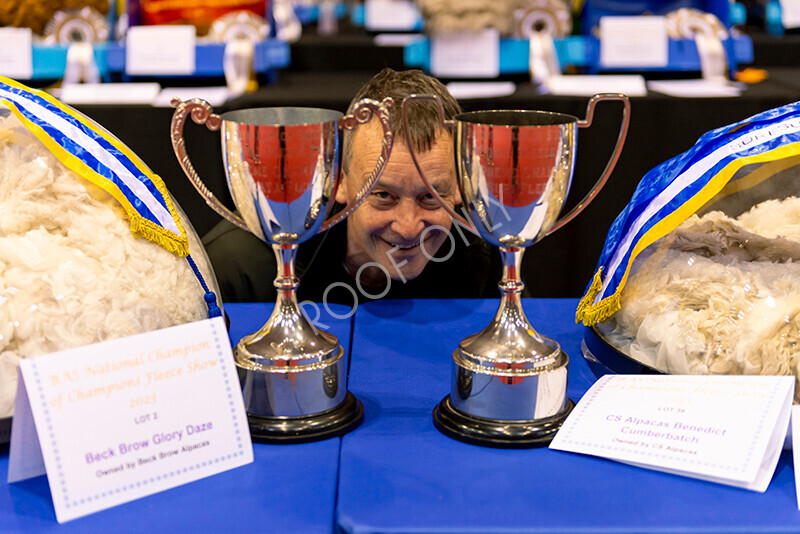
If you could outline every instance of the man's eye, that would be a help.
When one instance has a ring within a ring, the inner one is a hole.
[[[420,198],[420,203],[426,207],[439,207],[439,203],[435,196],[431,193],[427,193]]]
[[[385,191],[376,191],[372,193],[372,195],[379,199],[384,200],[389,200],[391,197],[389,193]]]

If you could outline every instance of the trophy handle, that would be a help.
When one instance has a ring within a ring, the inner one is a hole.
[[[387,164],[393,146],[394,134],[391,124],[389,113],[389,109],[395,103],[391,97],[386,97],[381,102],[371,99],[365,98],[359,101],[354,108],[352,114],[346,116],[341,119],[340,128],[353,131],[358,125],[369,123],[375,114],[379,119],[383,132],[381,151],[371,175],[361,188],[353,201],[349,202],[347,206],[322,224],[320,232],[324,231],[345,219],[357,209],[371,191],[383,173]],[[338,189],[338,180],[336,185]]]
[[[598,102],[606,100],[620,100],[624,106],[622,120],[616,145],[608,162],[601,175],[587,195],[570,211],[556,222],[546,235],[549,235],[562,227],[573,219],[588,206],[604,186],[617,162],[627,134],[630,116],[630,100],[626,95],[615,93],[601,93],[593,96],[589,101],[587,106],[586,119],[577,123],[578,128],[589,127],[592,123],[595,106]]]
[[[174,151],[182,168],[194,187],[206,201],[207,205],[228,221],[245,230],[250,231],[243,219],[224,206],[205,185],[196,172],[186,151],[183,130],[185,122],[189,113],[196,124],[205,124],[208,129],[214,131],[219,130],[222,122],[220,116],[212,113],[210,104],[202,99],[195,99],[183,101],[176,97],[171,100],[171,105],[176,108],[172,119],[170,132]]]
[[[431,193],[450,216],[454,220],[474,233],[478,235],[478,230],[472,221],[457,213],[454,208],[447,204],[435,188],[431,184],[421,167],[418,161],[413,144],[409,141],[411,138],[408,126],[407,110],[409,102],[414,101],[433,101],[436,105],[438,112],[441,125],[445,128],[451,129],[455,127],[456,121],[452,120],[446,120],[442,103],[438,96],[429,94],[411,94],[405,98],[402,104],[402,113],[404,130],[406,137],[408,148],[414,164],[418,172],[426,186]],[[458,187],[461,187],[459,182]]]

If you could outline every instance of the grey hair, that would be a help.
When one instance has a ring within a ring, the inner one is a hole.
[[[441,82],[419,70],[396,71],[390,68],[384,68],[361,88],[350,103],[347,113],[352,113],[357,103],[365,97],[379,101],[390,96],[394,101],[394,105],[390,110],[390,121],[395,134],[395,141],[400,140],[405,142],[418,152],[425,152],[431,148],[441,128],[438,111],[433,102],[420,102],[409,107],[408,113],[410,142],[406,138],[402,122],[402,105],[404,98],[412,94],[430,94],[438,96],[443,106],[445,119],[450,120],[462,111],[460,105]],[[352,153],[353,132],[346,132],[343,138],[342,161],[342,171],[347,173]]]

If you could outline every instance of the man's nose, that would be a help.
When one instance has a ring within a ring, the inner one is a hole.
[[[415,239],[419,237],[425,226],[423,218],[421,215],[419,206],[412,202],[403,202],[397,207],[393,223],[391,228],[404,239]]]

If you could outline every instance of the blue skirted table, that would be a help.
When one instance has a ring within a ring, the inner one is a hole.
[[[360,307],[355,317],[349,388],[364,402],[366,417],[362,426],[342,439],[336,523],[345,532],[441,533],[606,532],[687,532],[800,531],[800,514],[796,504],[791,455],[785,452],[767,492],[763,494],[628,466],[607,460],[546,449],[506,450],[483,448],[452,440],[439,433],[432,424],[431,411],[450,390],[451,355],[461,339],[486,327],[497,309],[498,301],[455,300],[451,301],[376,301]],[[573,323],[577,299],[534,299],[524,301],[524,308],[535,329],[559,342],[570,358],[569,396],[577,402],[595,380],[580,353],[583,328]]]
[[[9,458],[7,445],[0,449],[0,532],[145,532],[194,533],[221,532],[329,533],[333,530],[340,438],[320,442],[285,446],[254,444],[254,463],[60,525],[56,521],[46,475],[11,485],[6,484]],[[246,334],[256,330],[265,322],[272,310],[273,304],[239,304],[225,306],[231,320],[230,336],[233,343]],[[323,307],[320,320],[331,326],[331,332],[338,336],[345,350],[349,351],[350,321],[330,320]],[[338,314],[345,314],[349,308],[340,306],[332,309]]]
[[[254,445],[255,463],[60,525],[56,524],[46,477],[7,485],[8,448],[0,449],[0,532],[107,532],[303,532],[461,533],[586,532],[784,532],[800,530],[790,453],[784,453],[768,490],[762,494],[632,467],[598,458],[542,449],[506,450],[482,448],[448,439],[432,426],[431,411],[450,389],[451,354],[462,338],[483,328],[494,314],[498,300],[408,301],[375,301],[359,307],[353,319],[334,319],[320,306],[323,321],[351,353],[349,389],[365,404],[365,423],[345,437],[301,445]],[[523,302],[533,326],[558,341],[571,358],[569,396],[577,402],[595,379],[579,353],[583,329],[573,321],[576,299],[531,299]],[[228,305],[232,341],[261,326],[272,305]],[[340,307],[334,310],[341,317],[348,311]]]

